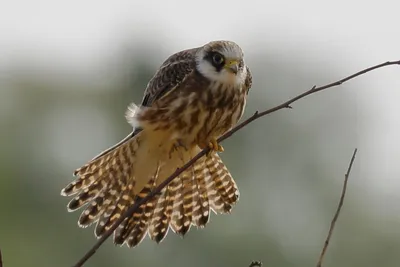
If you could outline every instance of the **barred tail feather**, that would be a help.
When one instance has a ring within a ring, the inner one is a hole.
[[[148,136],[142,131],[132,138],[91,161],[75,171],[77,178],[62,190],[62,195],[77,195],[68,203],[68,210],[73,211],[85,207],[79,218],[78,224],[82,227],[86,227],[96,222],[95,231],[95,236],[100,237],[111,228],[127,209],[146,195],[192,157],[201,150],[197,147],[187,150],[181,147],[167,157],[164,152],[157,152],[159,147],[148,140]],[[146,235],[158,243],[164,239],[170,229],[183,237],[190,229],[192,224],[198,227],[205,227],[209,220],[211,209],[216,213],[229,213],[239,196],[235,182],[217,153],[212,153],[208,156],[201,158],[192,166],[177,177],[158,194],[149,201],[141,205],[135,213],[120,224],[114,232],[114,243],[119,245],[126,244],[130,247],[134,247],[141,243]]]
[[[235,205],[239,198],[239,192],[236,184],[230,173],[221,159],[217,153],[213,153],[210,157],[206,159],[206,165],[211,175],[211,179],[209,183],[211,190],[208,191],[213,194],[212,204],[213,210],[217,213],[229,213],[234,205]]]
[[[109,191],[105,188],[89,203],[85,209],[81,214],[78,221],[78,225],[81,227],[85,227],[89,226],[95,222],[97,221],[104,211],[111,203],[111,199],[112,197]]]
[[[80,227],[86,227],[94,222],[98,221],[95,231],[95,235],[99,237],[119,215],[118,214],[120,208],[133,202],[127,196],[131,195],[130,191],[132,191],[136,181],[132,173],[132,167],[136,158],[136,153],[139,147],[140,142],[144,140],[140,134],[129,140],[105,154],[91,161],[75,171],[77,178],[62,190],[61,194],[67,196],[77,194],[77,196],[70,201],[67,208],[71,211],[78,209],[87,204],[86,208],[81,214],[78,223]],[[127,192],[126,196],[120,196],[125,191]],[[113,213],[117,215],[112,217]]]
[[[205,165],[203,160],[196,162],[193,169],[194,180],[197,186],[196,189],[198,193],[197,201],[193,209],[193,221],[196,226],[201,227],[205,227],[209,220],[209,212],[210,210],[208,194],[206,186],[206,182],[209,176],[204,171]]]
[[[177,178],[175,178],[169,186],[167,192],[171,195],[170,202],[166,205],[173,211],[170,220],[170,227],[174,232],[183,236],[188,232],[192,224],[198,227],[205,227],[209,221],[211,209],[216,213],[229,213],[238,200],[239,194],[236,184],[228,170],[217,153],[212,153],[207,157],[201,158],[192,166]],[[152,224],[162,225],[163,229],[167,229],[165,224],[159,224],[159,221],[153,221]],[[198,152],[197,148],[192,154]]]
[[[157,199],[154,211],[150,223],[149,230],[149,234],[150,238],[158,243],[164,239],[168,232],[172,211],[172,202],[169,188],[173,185],[174,181],[173,181],[161,191],[161,195]]]
[[[155,198],[152,199],[141,205],[135,213],[131,217],[124,220],[124,222],[119,225],[114,234],[114,243],[121,245],[125,243],[130,247],[134,247],[142,241],[146,234],[148,227],[148,222],[152,215],[154,208]],[[135,201],[138,201],[143,198],[147,196],[154,188],[156,179],[157,179],[159,170],[159,163],[153,176],[148,183],[136,197]],[[127,208],[133,204],[132,202]]]
[[[125,237],[124,238],[126,243],[128,247],[134,247],[138,245],[144,238],[145,237],[148,230],[149,222],[153,213],[156,199],[154,198],[149,201],[146,204],[141,215],[140,220],[134,221],[132,221],[128,227],[127,233]],[[137,213],[141,212],[139,211],[139,209]]]
[[[84,189],[88,187],[96,181],[101,180],[102,178],[108,176],[102,172],[109,169],[109,166],[104,166],[106,162],[105,159],[109,160],[111,158],[110,155],[105,155],[105,156],[92,161],[88,163],[82,167],[74,171],[74,175],[79,177],[73,181],[61,190],[61,195],[65,196],[69,196],[74,195]]]
[[[182,229],[184,216],[183,197],[183,186],[184,188],[182,176],[175,178],[170,188],[169,189],[171,197],[172,212],[170,225],[172,230],[176,233],[180,233],[181,229]]]
[[[183,215],[181,223],[181,229],[177,232],[183,236],[189,231],[191,226],[193,215],[193,208],[194,204],[193,199],[193,194],[195,189],[194,187],[193,176],[190,176],[189,172],[184,172],[182,176],[182,182],[183,186],[182,190],[183,204],[182,203],[183,209]]]
[[[129,206],[133,204],[133,196],[129,192],[133,189],[132,185],[126,185],[128,186],[119,187],[111,189],[111,196],[110,200],[111,202],[101,215],[96,226],[95,231],[95,236],[100,237],[107,231],[108,231],[126,210]]]
[[[96,181],[86,188],[82,190],[79,194],[70,201],[67,206],[69,211],[75,211],[75,210],[80,208],[89,202],[97,196],[101,191],[101,190],[107,186],[105,181],[99,180],[100,181]]]

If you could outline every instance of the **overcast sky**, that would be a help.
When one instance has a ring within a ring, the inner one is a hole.
[[[120,45],[119,38],[129,32],[142,32],[151,37],[156,36],[166,44],[177,46],[169,48],[170,51],[202,44],[212,39],[229,38],[238,40],[248,51],[255,41],[253,36],[257,36],[256,42],[266,44],[270,47],[277,46],[289,46],[295,44],[300,48],[314,43],[314,47],[328,51],[335,47],[339,54],[347,53],[353,55],[355,63],[370,63],[397,57],[400,40],[398,27],[400,20],[398,14],[399,4],[396,0],[368,1],[357,0],[319,1],[314,0],[292,1],[240,1],[236,0],[226,1],[213,1],[209,0],[195,1],[176,0],[172,1],[148,0],[144,1],[126,0],[113,1],[95,0],[78,1],[42,0],[35,1],[23,0],[3,1],[0,5],[0,44],[2,51],[8,54],[24,51],[32,55],[39,55],[44,58],[55,53],[74,63],[89,62],[101,56],[107,56]],[[115,37],[115,42],[109,41]]]
[[[231,39],[237,41],[244,49],[246,53],[255,56],[252,51],[259,51],[261,46],[267,51],[280,51],[285,58],[285,51],[297,51],[306,61],[316,63],[326,62],[343,70],[343,76],[368,66],[390,60],[400,60],[400,31],[399,2],[386,0],[376,1],[354,0],[321,1],[313,0],[291,1],[214,1],[210,0],[194,1],[183,0],[179,1],[150,0],[146,1],[122,0],[118,1],[84,0],[77,1],[43,0],[31,1],[27,0],[3,1],[0,5],[0,69],[7,68],[13,59],[25,57],[44,65],[51,65],[55,63],[71,67],[79,71],[89,70],[97,66],[99,61],[112,57],[121,46],[122,40],[129,34],[134,35],[138,33],[163,41],[155,46],[162,50],[161,54],[167,55],[182,49],[201,45],[213,39]],[[371,117],[365,139],[371,145],[363,155],[383,163],[383,169],[370,167],[372,172],[385,174],[376,184],[388,193],[399,196],[400,188],[391,186],[400,182],[400,104],[400,68],[392,67],[363,77],[362,84],[368,84],[361,92],[352,92],[371,107],[364,115]]]

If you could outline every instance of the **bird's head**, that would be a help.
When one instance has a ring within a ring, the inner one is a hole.
[[[224,83],[230,83],[236,86],[240,86],[244,84],[246,78],[247,72],[242,49],[235,42],[229,41],[213,41],[200,48],[196,55],[196,68],[202,75],[212,81]]]

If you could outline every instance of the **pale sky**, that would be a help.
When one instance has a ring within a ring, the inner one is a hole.
[[[213,1],[209,0],[195,1],[182,0],[178,1],[150,0],[146,1],[122,0],[118,1],[84,0],[77,1],[43,0],[33,1],[23,0],[7,1],[3,0],[0,5],[0,70],[6,68],[14,58],[27,57],[41,64],[50,66],[55,63],[73,68],[77,71],[90,71],[100,61],[112,57],[121,46],[122,41],[128,33],[141,33],[150,38],[154,37],[163,42],[156,45],[165,56],[182,49],[201,45],[213,39],[231,39],[237,41],[249,55],[254,47],[263,47],[268,51],[280,51],[284,59],[287,51],[296,50],[310,64],[326,62],[343,70],[343,77],[369,66],[389,60],[400,60],[399,1],[389,0],[374,1],[356,0],[319,1],[315,0],[289,1]],[[367,85],[362,91],[352,92],[370,106],[368,115],[371,119],[367,126],[358,126],[365,134],[362,144],[368,146],[363,156],[371,161],[375,159],[383,164],[383,169],[372,166],[365,166],[365,172],[382,175],[375,185],[389,194],[400,195],[400,125],[400,106],[398,102],[400,95],[400,67],[391,67],[363,77],[359,84]],[[332,77],[333,80],[341,77]]]
[[[294,1],[256,1],[252,0],[242,1],[235,0],[227,1],[187,1],[183,0],[165,1],[154,0],[138,1],[121,0],[117,1],[77,1],[43,0],[33,1],[25,0],[3,1],[0,5],[0,47],[5,54],[20,53],[35,54],[44,60],[58,54],[63,60],[73,62],[79,65],[110,55],[119,45],[121,36],[130,33],[141,32],[151,37],[155,36],[166,43],[166,53],[182,48],[200,45],[212,39],[227,38],[238,40],[245,49],[250,50],[255,41],[253,36],[257,36],[257,42],[268,47],[297,45],[303,50],[312,43],[320,49],[332,50],[333,44],[340,54],[347,53],[354,57],[354,62],[368,64],[396,57],[400,41],[398,26],[400,20],[398,16],[399,3],[394,0],[370,1],[355,0],[321,1],[312,0]],[[325,51],[314,51],[321,54]]]

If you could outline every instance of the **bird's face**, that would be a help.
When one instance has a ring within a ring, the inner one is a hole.
[[[229,41],[214,41],[207,44],[200,49],[196,56],[196,66],[198,71],[209,80],[233,85],[236,87],[241,87],[245,81],[247,73],[242,50],[236,43]]]

